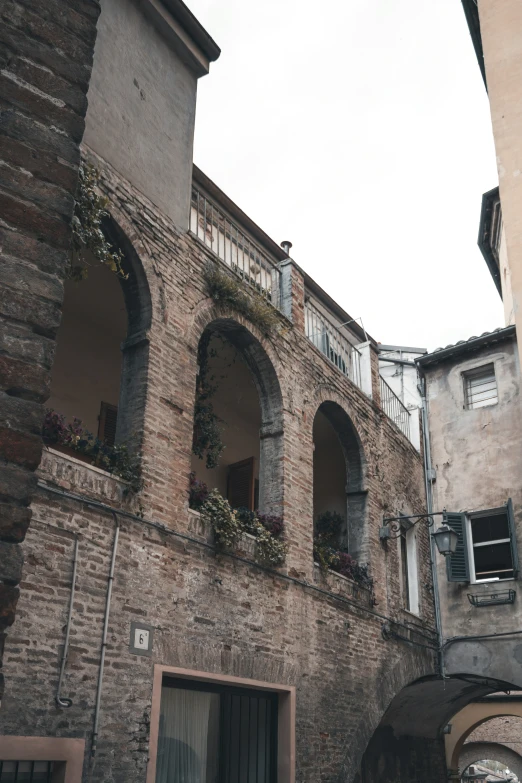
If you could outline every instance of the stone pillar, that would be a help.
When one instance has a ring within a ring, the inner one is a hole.
[[[282,278],[281,283],[281,311],[293,322],[296,329],[303,333],[305,332],[304,304],[304,299],[305,291],[303,274],[292,259],[288,259],[280,264]]]
[[[42,452],[41,427],[49,389],[56,334],[60,322],[64,280],[71,237],[71,224],[80,157],[79,147],[83,134],[99,7],[98,0],[3,0],[0,11],[0,215],[0,323],[0,666],[6,630],[14,621],[22,567],[21,545],[31,518],[30,504],[36,485],[35,471]],[[3,678],[0,672],[0,699],[3,692]]]

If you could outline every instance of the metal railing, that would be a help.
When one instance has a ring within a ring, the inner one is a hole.
[[[350,343],[346,337],[328,321],[309,300],[305,305],[305,327],[306,335],[313,344],[345,375],[360,388],[361,384],[361,355],[357,348]]]
[[[189,230],[249,285],[275,306],[279,308],[280,300],[281,272],[269,258],[243,231],[220,210],[218,206],[194,187],[192,193]]]
[[[410,411],[404,405],[400,399],[386,382],[382,376],[380,376],[380,384],[381,406],[383,410],[408,439],[410,439]]]

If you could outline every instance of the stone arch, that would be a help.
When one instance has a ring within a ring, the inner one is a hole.
[[[317,431],[317,425],[321,426],[319,415],[324,418],[337,437],[344,460],[344,495],[343,508],[346,521],[346,530],[340,544],[344,548],[358,560],[364,551],[366,521],[367,491],[365,486],[366,466],[365,455],[361,439],[351,417],[340,400],[323,393],[314,413],[312,426],[315,435]],[[314,466],[314,506],[318,507],[315,500],[322,480],[320,476],[321,466],[317,461],[317,453],[315,453]]]
[[[470,765],[478,762],[484,759],[494,760],[504,764],[522,781],[522,756],[506,746],[499,743],[491,742],[473,742],[464,745],[460,754],[458,767],[460,774],[463,774]]]
[[[351,783],[409,783],[413,780],[439,781],[446,778],[446,765],[442,728],[450,721],[456,710],[463,710],[471,703],[495,690],[493,684],[483,685],[459,678],[443,679],[434,671],[438,668],[435,655],[426,652],[420,657],[419,652],[407,654],[403,648],[403,659],[390,671],[383,670],[377,681],[381,690],[374,701],[366,704],[367,715],[375,715],[377,706],[382,707],[380,718],[366,734],[366,744],[360,759],[360,769],[344,778]],[[408,674],[418,671],[421,677],[413,681],[404,681]]]
[[[188,345],[196,354],[200,339],[206,333],[211,332],[224,337],[238,352],[249,370],[258,394],[261,412],[259,478],[259,509],[264,512],[282,515],[284,487],[283,477],[284,423],[282,390],[274,364],[278,360],[268,340],[247,321],[234,312],[211,306],[207,306],[198,312],[190,328],[188,335]]]
[[[466,710],[455,714],[452,719],[452,724],[457,725],[458,737],[454,743],[451,752],[450,765],[452,769],[460,769],[460,760],[463,750],[467,744],[479,744],[472,742],[468,743],[466,742],[472,735],[475,730],[492,720],[501,717],[510,717],[521,718],[520,710],[514,705],[495,703],[490,704],[484,702],[478,705],[471,705],[468,709],[473,708],[473,719],[466,718]],[[465,728],[462,727],[461,719],[463,721]]]
[[[142,261],[130,239],[120,226],[114,217],[110,216],[104,222],[103,229],[109,241],[123,252],[124,257],[122,265],[126,278],[118,277],[124,298],[127,316],[127,335],[121,346],[122,358],[116,437],[117,441],[131,443],[134,448],[140,448],[147,390],[149,355],[149,332],[152,321],[152,298],[146,273]]]

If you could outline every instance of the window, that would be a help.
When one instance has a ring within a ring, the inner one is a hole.
[[[211,682],[198,682],[176,679],[164,679],[162,684],[155,783],[170,783],[177,780],[186,783],[277,783],[278,694],[260,690],[249,690]]]
[[[100,411],[99,417],[98,438],[111,446],[115,445],[117,418],[118,407],[116,406],[102,401]]]
[[[401,523],[400,544],[401,573],[402,581],[402,591],[404,602],[404,608],[415,614],[419,614],[419,601],[417,557],[416,531],[414,526],[411,526],[405,521]]]
[[[47,761],[0,761],[0,783],[40,783],[50,783],[53,779],[53,770],[54,766],[53,762]]]
[[[464,373],[465,399],[465,404],[467,409],[473,409],[498,404],[498,394],[494,368],[494,364],[492,363]]]
[[[518,561],[513,506],[510,499],[504,507],[468,514],[448,513],[445,520],[457,533],[459,538],[455,554],[447,558],[448,580],[452,581],[478,583],[504,580],[516,578],[518,573]]]

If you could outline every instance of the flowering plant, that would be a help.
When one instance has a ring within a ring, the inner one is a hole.
[[[50,446],[56,445],[65,447],[87,458],[91,464],[101,468],[129,482],[132,491],[139,491],[141,487],[141,471],[138,457],[130,453],[126,444],[109,444],[94,436],[91,432],[84,428],[82,421],[75,417],[71,422],[67,422],[66,416],[51,409],[47,409],[42,430],[43,442]]]

